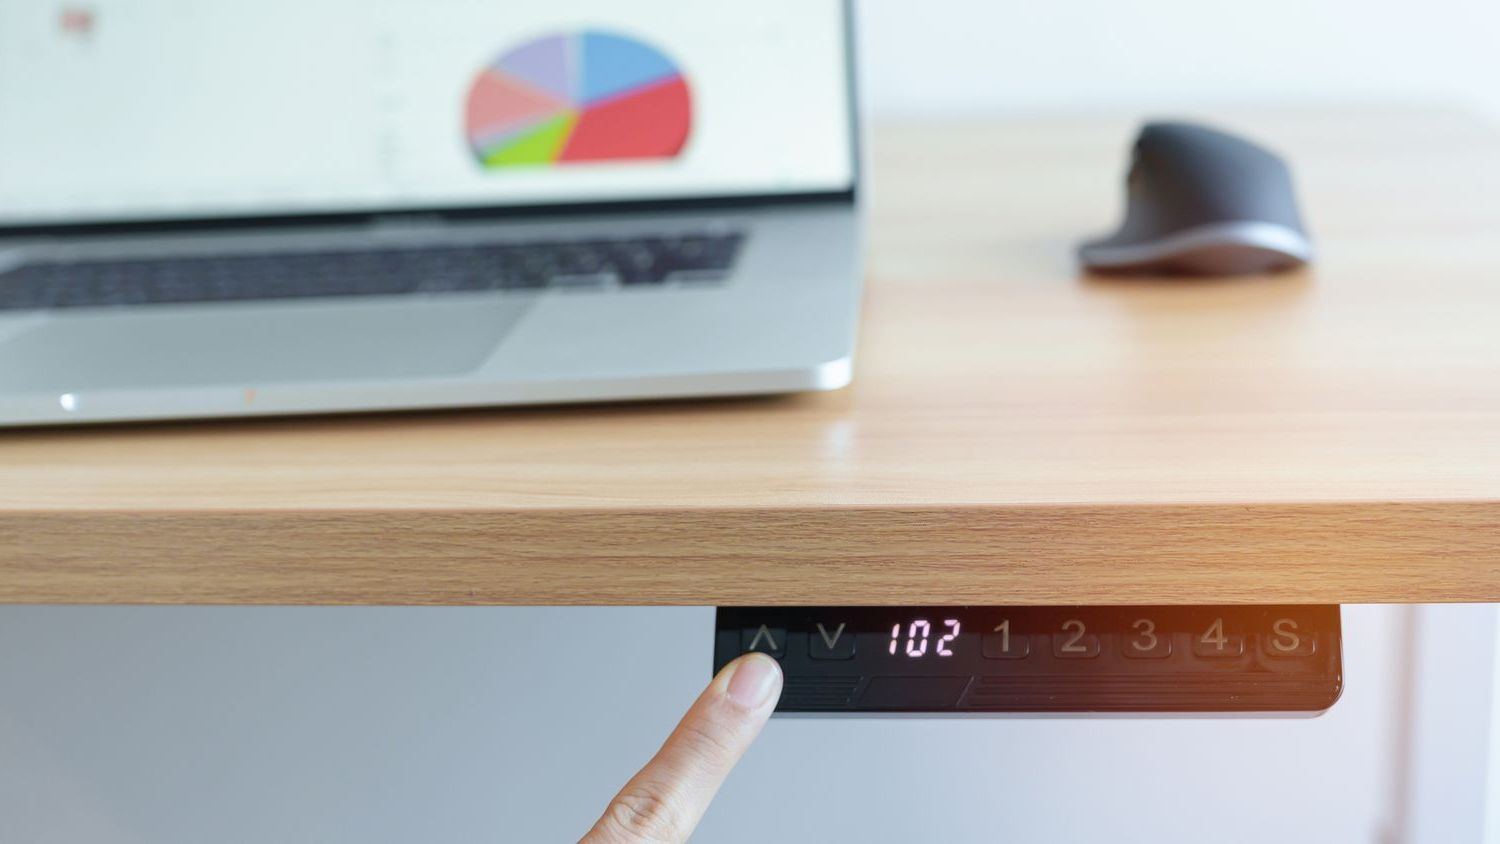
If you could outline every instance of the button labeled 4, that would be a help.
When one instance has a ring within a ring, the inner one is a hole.
[[[1194,654],[1200,657],[1215,658],[1227,658],[1241,656],[1244,650],[1244,637],[1240,634],[1225,634],[1223,618],[1216,618],[1211,625],[1194,639]]]

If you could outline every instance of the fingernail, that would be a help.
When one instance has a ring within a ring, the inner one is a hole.
[[[730,678],[727,689],[727,695],[734,702],[749,709],[757,709],[764,705],[774,692],[778,690],[781,683],[781,672],[778,664],[771,658],[763,654],[753,653],[740,660]]]

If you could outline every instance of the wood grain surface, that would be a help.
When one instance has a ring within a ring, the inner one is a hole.
[[[1500,134],[1476,120],[1445,112],[1306,112],[1223,115],[1219,122],[1267,140],[1291,157],[1321,254],[1316,268],[1283,276],[1219,281],[1096,278],[1080,275],[1070,255],[1075,240],[1115,222],[1130,119],[882,124],[874,133],[869,282],[855,386],[837,393],[735,400],[0,432],[0,601],[255,603],[1104,603],[1462,601],[1500,600]]]

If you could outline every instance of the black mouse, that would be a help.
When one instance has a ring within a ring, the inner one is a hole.
[[[1106,272],[1154,272],[1202,275],[1228,275],[1270,272],[1299,266],[1311,261],[1313,249],[1297,207],[1290,169],[1279,156],[1250,141],[1206,126],[1182,122],[1155,122],[1145,125],[1137,138],[1127,179],[1127,201],[1124,221],[1115,234],[1080,246],[1080,261],[1090,270]]]

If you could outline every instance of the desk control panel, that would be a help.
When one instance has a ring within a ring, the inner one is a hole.
[[[1271,713],[1318,714],[1332,706],[1343,690],[1339,607],[1313,606],[925,607],[720,607],[717,612],[714,657],[715,671],[744,652],[759,651],[778,659],[786,676],[778,713]]]

